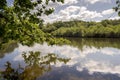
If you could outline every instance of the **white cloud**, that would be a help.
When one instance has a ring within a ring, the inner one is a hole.
[[[101,0],[85,0],[88,2],[92,4],[96,3],[97,2]]]
[[[95,12],[97,11],[91,11],[87,10],[83,12],[80,12],[80,14],[83,18],[84,16],[84,19],[91,18],[102,17],[101,13]]]
[[[60,11],[61,12],[62,11],[71,13],[75,13],[75,12],[80,10],[80,7],[78,6],[70,6],[66,8],[65,9]]]
[[[98,2],[106,3],[110,3],[112,1],[110,0],[85,0],[85,2],[89,2],[90,4],[94,4]]]
[[[118,16],[114,16],[116,17],[111,17],[110,20],[116,20],[120,19],[120,17]]]
[[[43,16],[43,19],[48,20],[45,22],[54,21],[62,21],[60,20],[64,21],[68,21],[72,19],[81,20],[87,20],[97,18],[101,18],[102,17],[101,13],[100,13],[96,11],[91,11],[86,8],[88,7],[83,6],[79,7],[81,6],[69,6],[65,8],[66,9],[61,10],[57,13],[53,13],[55,14],[53,15],[48,16],[48,18],[51,18],[49,19],[45,19]],[[47,18],[47,15],[46,17]]]
[[[71,5],[76,4],[80,1],[76,0],[64,0],[64,3],[58,2],[56,3],[59,5],[63,5],[61,6],[67,5]]]
[[[103,16],[104,15],[108,15],[111,14],[115,12],[113,9],[109,9],[102,11]]]
[[[78,3],[78,0],[65,0],[65,3],[63,4],[67,5],[65,4],[69,5]]]

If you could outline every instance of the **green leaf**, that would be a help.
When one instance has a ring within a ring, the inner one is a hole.
[[[119,17],[120,15],[120,10],[118,13]]]

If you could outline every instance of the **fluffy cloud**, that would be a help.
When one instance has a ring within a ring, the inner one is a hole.
[[[119,16],[115,16],[115,17],[108,18],[111,20],[115,20],[116,18],[116,20],[120,19],[120,17]]]
[[[109,9],[102,11],[103,16],[104,15],[108,15],[111,14],[115,12],[113,9]]]
[[[60,11],[60,13],[63,12],[75,13],[75,12],[80,10],[80,7],[78,6],[70,6],[66,8],[65,9]],[[81,6],[81,8],[82,8],[82,7]],[[85,7],[85,9],[86,9],[86,8]]]
[[[83,12],[80,12],[80,16],[84,18],[82,19],[87,19],[85,20],[90,19],[100,17],[101,17],[103,16],[99,13],[95,11],[91,11],[87,10]]]
[[[65,8],[66,9],[61,10],[57,13],[53,15],[48,16],[48,18],[52,19],[50,21],[55,21],[53,20],[57,21],[61,21],[60,20],[64,21],[68,21],[72,19],[81,20],[88,20],[96,18],[101,18],[102,17],[101,13],[100,13],[96,11],[91,11],[89,10],[84,6],[79,7],[81,6],[69,6]],[[49,20],[50,19],[45,19],[47,20]],[[50,22],[48,21],[46,21],[48,22]]]
[[[90,4],[94,4],[98,2],[109,3],[112,1],[110,0],[85,0],[85,2],[89,2]]]
[[[59,6],[57,5],[63,5],[61,6],[66,5],[71,5],[76,4],[80,1],[76,0],[65,0],[64,3],[58,2],[55,3],[55,4],[51,2],[50,4],[52,7],[51,3],[52,4]]]
[[[65,0],[65,3],[63,4],[68,4],[69,5],[78,3],[78,0]]]
[[[94,4],[98,2],[103,3],[109,3],[112,1],[110,0],[65,0],[65,3],[64,4],[60,3],[56,2],[58,3],[52,3],[52,2],[48,5],[46,6],[49,8],[53,7],[53,9],[54,7],[56,11],[52,14],[48,16],[45,16],[39,17],[45,20],[45,22],[49,22],[49,23],[57,21],[62,21],[77,20],[92,21],[100,21],[106,18],[106,17],[103,16],[108,16],[109,18],[110,14],[114,13],[114,11],[112,9],[108,8],[106,10],[102,9],[102,3],[101,5],[100,3],[101,7],[100,9],[92,9],[88,7],[91,6]],[[86,6],[83,4],[85,4],[88,3],[93,4],[91,5]],[[113,18],[111,19],[115,19],[117,18]]]

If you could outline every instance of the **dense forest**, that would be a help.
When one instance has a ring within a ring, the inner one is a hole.
[[[92,38],[90,37],[95,38],[93,37],[98,38],[119,38],[120,36],[120,20],[104,20],[100,22],[96,22],[90,21],[92,22],[81,21],[76,20],[72,21],[68,21],[64,22],[60,21],[50,24],[51,23],[46,24],[43,28],[42,26],[41,28],[44,32],[49,33],[57,37],[79,37]]]

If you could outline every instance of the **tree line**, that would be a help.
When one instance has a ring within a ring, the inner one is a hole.
[[[92,22],[80,21],[75,20],[73,21],[69,21],[65,22],[59,21],[51,24],[49,23],[45,25],[42,27],[40,27],[44,32],[49,33],[57,37],[80,37],[85,38],[83,37],[88,38],[95,38],[93,37],[98,38],[119,38],[120,36],[120,20],[104,20],[100,22],[96,22],[90,21]]]

